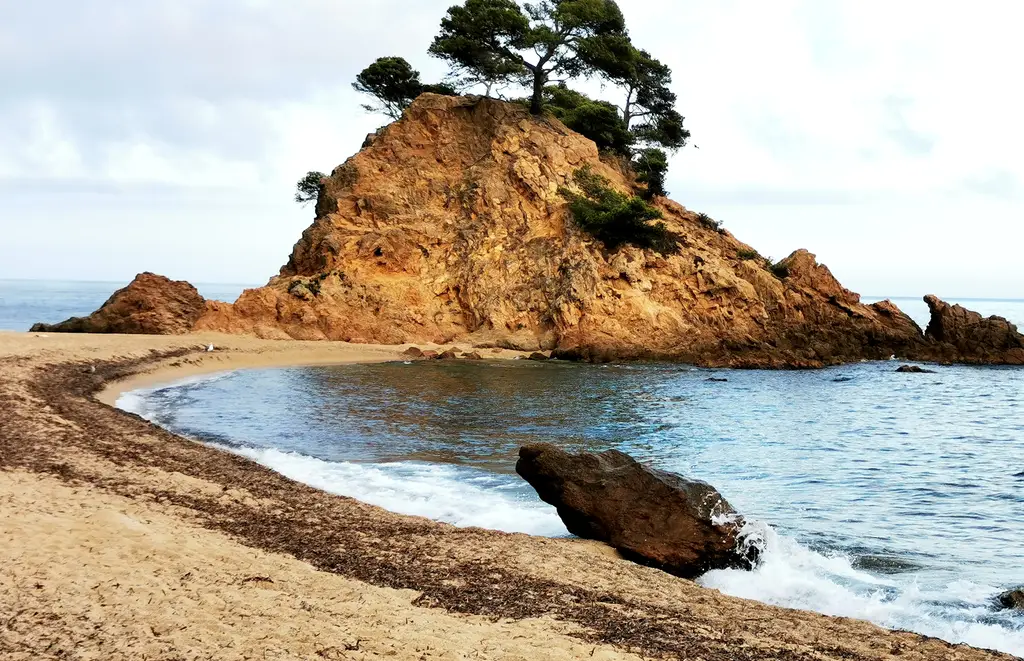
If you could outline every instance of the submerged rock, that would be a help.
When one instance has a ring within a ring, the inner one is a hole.
[[[709,484],[642,465],[624,453],[614,450],[597,453],[570,454],[549,443],[521,447],[516,472],[533,486],[542,500],[555,506],[568,531],[580,537],[606,542],[634,561],[659,568],[682,577],[692,578],[709,570],[735,567],[750,568],[756,558],[756,549],[741,550],[738,535],[742,520],[725,499]]]
[[[1024,587],[1004,592],[997,597],[997,601],[1003,609],[1024,610]]]
[[[529,360],[534,361],[545,361],[549,360],[549,356],[545,354],[538,352],[533,352],[528,358]]]
[[[184,334],[190,332],[206,308],[206,301],[192,285],[184,281],[173,281],[163,276],[147,272],[138,275],[129,285],[117,291],[97,310],[86,317],[74,317],[54,325],[38,323],[31,327],[31,332],[109,333],[138,334]]]
[[[933,370],[927,369],[914,365],[902,365],[895,371],[898,373],[937,373]]]

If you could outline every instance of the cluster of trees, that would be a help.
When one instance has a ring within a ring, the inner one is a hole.
[[[563,190],[576,223],[613,250],[625,242],[670,253],[677,249],[678,237],[658,221],[662,214],[647,201],[664,194],[669,152],[683,148],[690,136],[676,107],[670,68],[631,42],[622,12],[614,0],[544,0],[522,5],[516,0],[466,0],[448,10],[428,52],[451,65],[445,82],[425,84],[407,61],[400,57],[381,57],[357,75],[352,87],[374,99],[363,108],[396,119],[424,91],[452,95],[482,88],[485,95],[510,88],[528,89],[527,97],[510,99],[526,105],[533,114],[550,113],[570,128],[593,140],[601,151],[622,157],[631,165],[641,189],[638,195],[622,195],[609,187],[608,182],[585,168],[574,175],[577,191]],[[596,78],[617,91],[617,102],[592,98],[568,85],[573,80]],[[325,175],[310,171],[297,183],[295,201],[304,204],[315,202]]]
[[[463,4],[452,6],[441,21],[441,27],[428,52],[448,63],[452,70],[444,83],[425,84],[408,62],[399,57],[382,57],[361,72],[352,87],[375,100],[363,108],[397,119],[419,94],[428,91],[450,95],[481,87],[489,97],[495,89],[526,88],[530,94],[521,100],[534,114],[551,113],[572,129],[593,140],[600,149],[629,159],[647,198],[666,194],[664,183],[668,165],[667,152],[684,147],[690,135],[675,107],[677,97],[671,90],[671,69],[646,51],[635,46],[628,35],[623,15],[615,0],[545,0],[523,5],[515,0],[464,0]],[[619,104],[592,98],[567,86],[570,81],[594,77],[619,91]]]

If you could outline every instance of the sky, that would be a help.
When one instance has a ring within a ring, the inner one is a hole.
[[[328,172],[358,150],[366,134],[387,121],[363,111],[350,83],[361,69],[381,55],[405,56],[428,80],[440,80],[446,66],[425,53],[451,0],[49,0],[45,2],[0,2],[0,277],[126,281],[144,269],[195,282],[264,283],[283,263],[314,213],[292,202],[295,182],[309,169]],[[1023,4],[1004,1],[960,3],[806,0],[620,0],[633,41],[669,65],[693,144],[673,155],[667,188],[676,201],[721,220],[735,235],[776,260],[801,247],[815,253],[847,287],[866,295],[1024,298],[1024,89],[1021,84]],[[584,82],[581,86],[616,100],[616,90]]]

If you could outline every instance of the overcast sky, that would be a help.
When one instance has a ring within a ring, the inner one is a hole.
[[[313,214],[291,202],[295,181],[309,169],[329,171],[357,150],[365,135],[385,121],[362,111],[350,84],[357,72],[379,55],[403,55],[429,79],[439,79],[445,68],[424,54],[451,0],[50,0],[46,2],[0,2],[0,278],[127,280],[145,269],[192,281],[262,283],[280,267]],[[1021,90],[1024,6],[1010,1],[959,3],[808,0],[804,2],[621,0],[633,40],[672,67],[679,106],[695,143],[674,156],[668,186],[674,199],[722,220],[738,237],[777,259],[802,246],[812,251],[849,287],[865,294],[1024,297],[1024,94]]]

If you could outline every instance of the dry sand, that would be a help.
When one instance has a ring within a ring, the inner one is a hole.
[[[400,515],[301,485],[244,459],[187,441],[110,406],[119,391],[203,372],[266,366],[396,359],[401,348],[208,336],[165,337],[5,334],[0,334],[0,657],[7,659],[630,659],[658,657],[716,660],[751,659],[1006,659],[1010,657],[906,633],[889,632],[868,623],[767,606],[731,597],[623,560],[599,544],[466,529]]]

